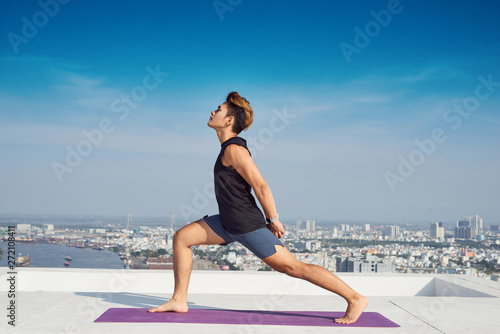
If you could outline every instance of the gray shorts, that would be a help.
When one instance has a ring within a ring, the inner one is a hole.
[[[261,259],[266,258],[276,253],[275,245],[286,246],[266,227],[250,232],[242,234],[232,234],[226,231],[221,222],[219,214],[215,215],[203,217],[203,219],[212,230],[225,241],[225,245],[229,244],[236,241],[240,243]]]

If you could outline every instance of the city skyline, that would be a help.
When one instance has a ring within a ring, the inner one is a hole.
[[[168,217],[175,209],[179,223],[217,212],[211,174],[220,146],[213,131],[205,126],[210,112],[222,102],[229,91],[236,90],[249,99],[255,111],[255,124],[240,135],[247,139],[256,163],[272,189],[280,215],[284,220],[311,219],[318,221],[455,222],[469,215],[481,215],[485,225],[500,223],[499,135],[500,77],[498,32],[500,23],[495,17],[500,6],[497,2],[472,3],[464,1],[391,1],[342,3],[276,2],[251,1],[218,7],[212,1],[201,4],[129,1],[71,2],[45,0],[31,3],[5,2],[0,13],[0,104],[0,152],[3,158],[0,167],[0,214],[24,214],[126,215],[129,210],[136,216]]]
[[[112,226],[121,225],[130,227],[130,229],[134,229],[138,226],[163,226],[166,228],[169,226],[174,230],[183,226],[189,223],[189,221],[172,221],[172,216],[133,216],[131,212],[124,215],[75,215],[69,214],[65,215],[49,214],[45,214],[41,215],[37,214],[6,214],[0,213],[0,226],[15,224],[23,224],[40,225],[53,224],[54,226],[79,225],[84,226],[88,224],[91,226]],[[315,228],[315,226],[326,227],[337,227],[343,231],[347,228],[361,228],[364,232],[374,228],[379,228],[383,229],[393,226],[424,228],[430,226],[431,234],[436,226],[441,226],[451,233],[462,221],[466,221],[473,216],[465,216],[452,221],[380,221],[370,220],[366,221],[332,220],[300,219],[292,219],[280,220],[288,229],[296,229],[300,223],[301,229]],[[482,225],[483,232],[489,226],[500,227],[500,222],[491,222]]]

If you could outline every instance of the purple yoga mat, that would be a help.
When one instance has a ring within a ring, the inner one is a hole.
[[[175,313],[171,312],[157,313],[149,313],[146,308],[110,308],[101,315],[95,322],[116,322],[139,323],[179,323],[212,324],[253,325],[277,325],[300,326],[339,326],[362,327],[400,327],[400,326],[376,312],[364,312],[360,317],[355,324],[338,324],[334,322],[334,318],[342,317],[344,312],[289,311],[267,311],[245,310],[205,309],[191,309],[186,313]]]

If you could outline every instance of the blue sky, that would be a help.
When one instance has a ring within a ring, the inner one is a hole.
[[[211,112],[234,89],[250,101],[256,114],[253,126],[241,135],[249,141],[255,161],[272,189],[282,220],[309,219],[352,222],[453,222],[467,215],[480,214],[488,225],[500,223],[500,137],[499,4],[495,1],[270,1],[61,1],[22,2],[2,1],[0,15],[0,187],[0,213],[23,214],[101,214],[169,217],[174,209],[179,220],[189,221],[217,211],[211,187],[211,172],[220,147],[215,133],[205,125]],[[357,51],[345,54],[346,44]]]

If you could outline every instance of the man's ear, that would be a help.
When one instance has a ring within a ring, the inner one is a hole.
[[[227,119],[227,125],[231,125],[231,127],[234,123],[234,116],[228,116]]]

